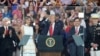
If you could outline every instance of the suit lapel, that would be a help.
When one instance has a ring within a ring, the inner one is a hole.
[[[48,26],[44,28],[46,28],[45,32],[46,30],[46,34],[48,34],[50,23],[48,21],[46,25]]]
[[[83,33],[83,29],[82,26],[80,26],[78,34],[79,32],[79,34],[82,33]],[[75,33],[75,26],[73,29],[74,32],[72,33]]]
[[[73,27],[73,34],[75,34],[75,27]]]
[[[79,32],[79,33],[83,33],[83,29],[80,25]]]

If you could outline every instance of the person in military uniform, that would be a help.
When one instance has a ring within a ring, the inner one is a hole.
[[[90,50],[100,50],[100,24],[98,18],[99,20],[99,15],[97,14],[91,14],[92,24],[93,22],[92,26],[90,26],[88,30],[89,30],[89,34],[88,37],[89,35],[88,43],[86,43],[88,46]]]

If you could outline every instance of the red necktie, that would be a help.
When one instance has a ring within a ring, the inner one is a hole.
[[[49,28],[49,33],[51,37],[53,34],[53,30],[52,23]]]
[[[6,35],[10,34],[9,33],[7,26],[5,30],[6,30]]]
[[[75,32],[76,35],[78,35],[78,31],[79,33],[78,28],[79,27],[76,27]]]

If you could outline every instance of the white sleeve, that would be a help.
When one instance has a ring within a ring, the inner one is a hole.
[[[85,19],[82,19],[81,23],[81,27],[82,25],[85,29],[86,28],[86,24],[84,20]]]

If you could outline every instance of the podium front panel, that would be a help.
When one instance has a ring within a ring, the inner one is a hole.
[[[39,35],[38,42],[38,50],[44,52],[61,52],[63,49],[63,38],[60,36],[55,36],[51,37],[49,36]]]

